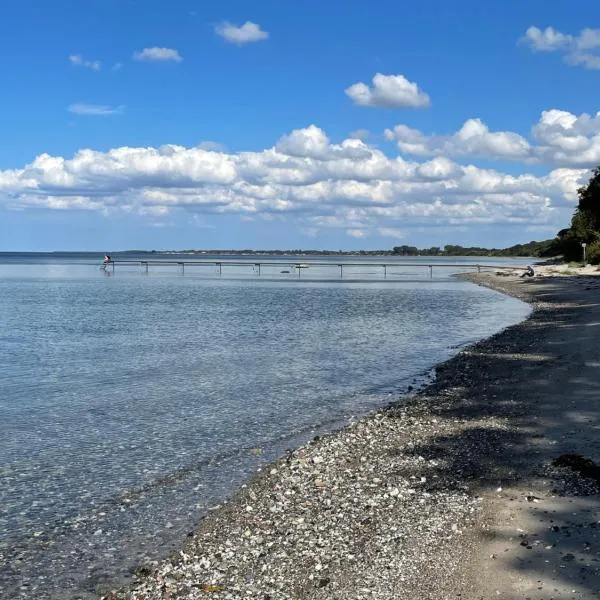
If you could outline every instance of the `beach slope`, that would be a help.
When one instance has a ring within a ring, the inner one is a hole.
[[[482,273],[471,277],[478,283],[499,289],[533,303],[534,311],[527,321],[465,350],[438,368],[435,382],[418,395],[295,450],[256,475],[231,501],[216,509],[169,560],[142,568],[133,587],[104,595],[111,599],[232,598],[444,599],[599,598],[600,585],[600,500],[596,464],[600,465],[600,278],[546,277],[527,280]]]

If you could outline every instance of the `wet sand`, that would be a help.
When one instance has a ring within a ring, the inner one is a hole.
[[[413,398],[362,419],[345,429],[312,441],[261,471],[229,501],[209,515],[183,548],[166,561],[143,566],[133,587],[104,595],[111,599],[220,598],[317,598],[504,599],[600,598],[600,501],[598,481],[552,462],[563,454],[578,454],[600,463],[600,279],[584,277],[543,277],[526,280],[514,276],[472,275],[474,282],[507,292],[534,304],[530,319],[475,345],[438,367],[435,382]]]

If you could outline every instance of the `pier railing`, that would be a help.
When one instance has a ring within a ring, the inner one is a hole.
[[[184,275],[187,267],[214,267],[216,276],[222,276],[225,267],[244,267],[251,268],[254,274],[259,277],[266,267],[281,268],[280,274],[295,274],[300,280],[302,272],[312,268],[326,268],[339,270],[339,279],[344,279],[344,268],[366,267],[381,269],[381,275],[383,279],[387,279],[389,274],[393,274],[393,268],[398,267],[417,269],[421,268],[428,269],[429,278],[433,280],[433,269],[452,269],[456,271],[462,271],[475,270],[479,273],[483,270],[526,270],[524,266],[495,265],[476,263],[448,263],[434,262],[424,263],[372,262],[296,261],[258,261],[214,260],[112,260],[104,264],[104,270],[111,269],[114,273],[116,265],[125,266],[140,266],[145,274],[148,274],[150,266],[163,267],[173,266],[180,269],[180,273]],[[351,274],[346,270],[346,274]]]

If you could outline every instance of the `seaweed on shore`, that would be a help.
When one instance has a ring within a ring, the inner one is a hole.
[[[558,467],[565,467],[569,468],[583,476],[594,480],[600,483],[600,467],[590,459],[577,454],[564,454],[553,460],[552,465]]]

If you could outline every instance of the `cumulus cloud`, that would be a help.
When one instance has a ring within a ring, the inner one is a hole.
[[[593,116],[584,113],[578,116],[566,111],[554,109],[542,112],[539,120],[532,128],[531,141],[517,133],[506,131],[492,132],[485,123],[479,119],[468,119],[457,132],[449,135],[427,135],[402,123],[384,132],[386,139],[395,142],[399,150],[404,154],[426,157],[435,155],[457,157],[478,157],[496,160],[509,160],[528,163],[550,164],[560,167],[590,168],[600,164],[600,112]]]
[[[539,121],[533,128],[533,134],[538,143],[536,153],[544,161],[567,166],[585,166],[592,167],[600,164],[600,111],[594,117],[584,113],[578,116],[568,112],[554,109],[543,112]]]
[[[345,92],[358,106],[390,108],[422,108],[430,106],[430,97],[420,89],[416,83],[411,82],[402,75],[385,75],[378,72],[373,78],[371,87],[362,82],[356,83],[347,88]]]
[[[242,45],[265,40],[269,37],[269,33],[261,29],[260,25],[247,20],[243,25],[238,26],[226,21],[215,27],[215,32],[228,42],[238,45]]]
[[[453,156],[469,156],[489,158],[523,159],[528,157],[530,153],[530,146],[528,141],[518,134],[510,132],[493,132],[479,119],[468,119],[456,133],[446,136],[427,136],[417,130],[401,125],[385,131],[386,139],[395,141],[399,149],[405,153],[424,156],[438,154],[443,154]]]
[[[365,129],[358,129],[353,131],[348,135],[352,139],[366,140],[369,136],[370,134],[369,130]]]
[[[184,60],[176,49],[160,47],[153,47],[149,48],[144,48],[143,50],[135,52],[133,56],[134,60],[141,61],[167,62],[171,61],[180,63]]]
[[[295,130],[288,135],[284,135],[276,145],[276,149],[283,154],[292,156],[317,158],[324,157],[330,147],[330,143],[329,139],[323,130],[314,125],[311,125],[304,129]]]
[[[564,59],[568,64],[582,66],[589,69],[600,69],[600,29],[584,29],[577,35],[566,34],[556,30],[552,27],[547,27],[543,30],[531,25],[519,42],[528,46],[535,52],[561,52]]]
[[[423,226],[454,227],[475,224],[520,224],[524,226],[562,226],[568,218],[576,200],[576,191],[590,173],[587,169],[557,168],[542,176],[530,174],[514,175],[470,165],[460,165],[444,155],[417,161],[409,161],[399,156],[391,157],[360,140],[348,139],[336,144],[316,125],[284,135],[273,147],[255,152],[230,153],[216,149],[167,145],[156,148],[121,147],[106,151],[81,150],[70,158],[43,154],[22,168],[0,171],[0,203],[9,209],[91,210],[106,213],[120,212],[164,216],[176,211],[190,211],[193,215],[235,214],[247,219],[290,220],[302,231],[340,230],[350,236],[383,235],[397,237],[408,229]],[[547,119],[537,135],[552,138],[561,127],[569,129],[567,121]],[[570,125],[584,130],[597,127],[591,117]]]
[[[213,141],[209,140],[206,140],[199,143],[197,147],[204,150],[218,152],[226,152],[227,149],[225,145],[218,142]]]
[[[572,37],[557,31],[550,26],[543,30],[531,25],[527,30],[521,41],[535,51],[555,51],[568,46],[572,43]]]
[[[67,110],[72,113],[82,115],[89,115],[98,116],[120,114],[124,111],[124,106],[120,105],[121,106],[98,105],[82,103],[73,103],[67,107]]]
[[[83,56],[79,54],[75,54],[68,57],[71,64],[77,66],[88,68],[95,71],[100,71],[101,67],[101,62],[97,60],[95,61],[91,61],[83,58]]]

